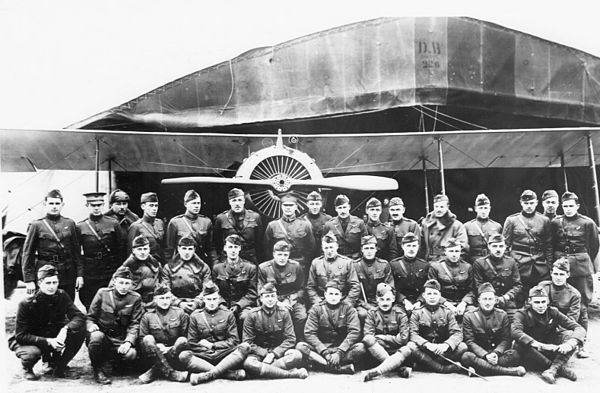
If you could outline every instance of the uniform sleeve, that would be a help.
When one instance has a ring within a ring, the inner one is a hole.
[[[591,259],[592,263],[594,267],[594,272],[600,271],[600,267],[596,266],[596,260],[598,253],[599,249],[599,245],[598,228],[594,222],[590,220],[587,225],[586,232],[586,246]]]
[[[473,313],[469,312],[464,315],[463,320],[463,338],[465,343],[470,351],[480,358],[484,357],[489,353],[485,349],[478,344],[475,339],[475,335],[473,326],[476,319]]]
[[[168,261],[173,255],[176,247],[177,235],[177,228],[173,218],[168,223],[165,235],[165,255],[169,257],[166,261]],[[130,239],[131,242],[134,239]]]
[[[473,284],[476,296],[477,294],[477,289],[481,284],[485,282],[485,269],[483,263],[483,258],[477,258],[473,264]]]
[[[531,346],[536,340],[528,334],[525,331],[527,327],[527,321],[526,310],[517,312],[514,317],[513,321],[511,325],[511,334],[513,339],[519,343],[526,346]]]
[[[257,315],[255,312],[251,312],[247,317],[244,322],[243,331],[243,342],[250,344],[252,353],[253,353],[259,356],[266,356],[268,353],[267,349],[257,345],[255,342],[256,337],[255,330],[256,319]]]
[[[187,338],[189,346],[193,350],[198,348],[198,344],[201,339],[199,335],[199,331],[196,316],[199,311],[195,311],[190,315],[189,322],[187,332]]]
[[[321,308],[321,304],[315,304],[310,310],[305,324],[304,333],[306,342],[315,348],[316,352],[320,354],[327,348],[320,340],[318,337],[319,321],[319,308]]]
[[[345,299],[350,306],[354,306],[357,303],[361,293],[360,282],[355,268],[353,263],[349,263],[349,270],[348,281],[349,289],[347,297]]]
[[[275,355],[278,358],[282,357],[287,350],[294,348],[296,342],[296,338],[292,321],[290,314],[287,310],[282,310],[283,328],[283,339],[280,345],[272,349],[272,351]]]
[[[358,342],[361,334],[361,326],[360,321],[358,317],[358,312],[353,307],[349,307],[346,313],[347,333],[345,338],[337,348],[345,353],[349,350],[351,346]]]
[[[310,223],[303,220],[306,224],[307,230],[307,236],[305,237],[306,245],[305,254],[304,256],[305,260],[310,261],[312,257],[316,254],[316,243],[313,231],[312,230],[312,226]]]
[[[566,315],[575,321],[578,321],[580,317],[581,309],[581,296],[579,295],[574,294],[570,299],[569,304],[569,309],[567,314]]]
[[[511,280],[513,284],[512,288],[507,291],[504,295],[509,300],[516,300],[517,296],[522,290],[522,285],[519,270],[516,263],[512,265]]]
[[[549,267],[550,270],[552,270],[552,264],[554,259],[553,254],[553,245],[552,241],[550,221],[545,219],[542,235],[542,245],[545,257],[546,263]]]
[[[189,315],[185,312],[182,312],[180,318],[181,323],[180,326],[180,337],[185,337],[188,331],[189,323],[190,319]]]
[[[449,338],[444,342],[450,346],[450,349],[454,350],[463,340],[462,330],[461,329],[457,322],[453,312],[449,311],[446,314],[446,319],[448,324]]]
[[[35,326],[33,322],[37,317],[25,300],[19,304],[16,319],[15,339],[19,345],[34,345],[46,349],[50,348],[50,347],[45,337],[39,336],[31,333]]]
[[[363,332],[364,336],[369,335],[374,336],[377,334],[376,329],[377,323],[376,319],[376,315],[374,312],[368,311],[364,323]]]
[[[457,240],[462,246],[461,255],[465,258],[467,254],[468,255],[470,247],[469,244],[468,239],[467,232],[464,225],[458,221],[456,221],[458,224],[456,228],[455,235],[455,236]]]
[[[507,248],[507,254],[512,249],[513,239],[513,221],[509,218],[511,217],[507,217],[503,226],[503,229],[502,234],[505,239],[506,244]]]
[[[473,285],[474,281],[473,280],[473,269],[471,265],[468,266],[469,271],[467,280],[469,289],[468,291],[463,297],[461,301],[467,304],[468,305],[472,305],[476,304],[476,298],[474,294]]]
[[[239,344],[239,339],[237,326],[236,319],[233,313],[229,313],[227,321],[227,338],[224,340],[214,342],[214,349],[224,349],[231,348]]]
[[[142,338],[150,334],[149,321],[149,317],[148,312],[145,312],[142,317],[140,322],[139,333],[139,337]]]
[[[35,273],[36,257],[35,255],[38,247],[39,235],[37,226],[33,223],[30,223],[27,230],[27,234],[24,242],[23,249],[22,267],[24,280],[26,283],[35,281]]]
[[[409,339],[410,332],[409,329],[409,323],[407,315],[403,312],[399,312],[397,315],[398,333],[394,336],[391,337],[391,341],[398,347],[406,345]]]
[[[389,228],[388,245],[389,250],[388,261],[397,257],[400,255],[398,248],[399,246],[397,243],[397,241],[394,230],[393,228]]]
[[[318,293],[317,289],[318,283],[317,284],[316,264],[314,259],[310,266],[308,279],[307,284],[307,288],[308,296],[312,304],[315,305],[323,301],[323,299]]]
[[[129,256],[132,252],[132,246],[134,238],[140,234],[138,226],[134,224],[132,224],[129,228],[127,238],[127,253]]]
[[[512,344],[511,333],[510,321],[507,314],[503,314],[501,325],[501,335],[502,339],[494,351],[499,355],[510,349]]]
[[[223,213],[217,216],[214,223],[213,230],[213,247],[217,256],[220,255],[223,250],[223,242],[222,221]]]
[[[557,219],[555,218],[551,220],[550,224],[551,244],[553,248],[553,258],[554,256],[554,252],[556,252],[560,245],[560,240],[559,233],[560,227]]]
[[[273,246],[273,232],[272,225],[268,225],[271,223],[269,223],[266,228],[265,232],[264,233],[263,246],[263,250],[266,255],[269,251],[267,250],[272,250]]]
[[[572,332],[568,340],[566,341],[577,341],[572,343],[574,345],[583,345],[586,337],[586,332],[584,328],[574,320],[568,317],[559,311],[557,309],[556,316],[558,321],[558,325],[563,328]]]
[[[265,228],[264,223],[259,213],[256,217],[257,226],[255,234],[255,245],[257,257],[258,261],[262,261],[270,259],[268,255],[268,249],[264,249],[264,242]]]
[[[236,303],[242,310],[247,307],[251,307],[255,305],[258,297],[257,292],[257,270],[256,266],[252,265],[249,271],[249,280],[248,289],[245,295]]]
[[[421,336],[419,332],[421,313],[419,310],[413,310],[411,315],[409,324],[410,336],[410,341],[414,342],[418,347],[421,347],[427,343],[428,343],[428,340]]]
[[[80,242],[76,225],[74,221],[70,219],[69,227],[70,225],[70,230],[72,238],[71,241],[71,248],[69,251],[73,259],[75,265],[77,277],[83,277],[83,267]]]
[[[88,309],[86,317],[87,329],[89,329],[91,325],[95,324],[98,325],[101,311],[102,301],[101,292],[97,291]]]
[[[257,269],[257,288],[259,293],[260,291],[265,284],[267,283],[267,276],[263,268],[260,267],[260,264],[259,267]]]
[[[305,303],[305,289],[304,291],[305,275],[306,273],[302,265],[298,265],[295,283],[297,289],[296,296],[297,296],[296,301],[303,304]]]
[[[114,225],[114,235],[113,244],[115,244],[116,248],[114,251],[114,254],[118,261],[118,263],[122,263],[127,257],[127,248],[126,235],[124,232],[123,228],[119,225],[118,220]]]
[[[85,315],[75,306],[73,300],[69,296],[69,295],[63,292],[61,296],[61,303],[66,304],[66,315],[69,320],[66,326],[69,331],[74,332],[78,332],[82,331],[85,327],[86,319]]]
[[[126,337],[124,341],[130,342],[134,346],[139,334],[139,328],[140,322],[143,312],[141,297],[137,296],[135,300],[132,306],[133,306],[132,314],[130,322],[127,328],[127,333]]]

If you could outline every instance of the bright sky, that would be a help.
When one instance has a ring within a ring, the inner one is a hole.
[[[61,128],[136,97],[154,88],[187,74],[233,57],[255,47],[271,45],[314,32],[349,23],[384,16],[467,16],[485,20],[561,43],[600,56],[599,26],[597,9],[592,1],[575,0],[558,3],[543,1],[412,1],[351,0],[345,1],[306,0],[296,1],[212,1],[171,0],[165,1],[139,0],[107,0],[95,1],[73,0],[35,1],[0,0],[0,46],[2,53],[0,64],[0,128]]]

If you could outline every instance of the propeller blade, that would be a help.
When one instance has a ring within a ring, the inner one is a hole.
[[[237,178],[213,177],[207,176],[194,176],[192,177],[183,177],[167,179],[163,179],[161,183],[164,184],[173,184],[196,183],[226,184],[243,184],[256,185],[271,186],[273,182],[269,180],[249,179]]]
[[[349,175],[347,176],[342,176],[330,177],[319,179],[300,180],[292,179],[292,186],[300,186],[304,185],[309,186],[320,186],[334,188],[342,188],[366,191],[373,191],[396,190],[399,188],[398,182],[394,179],[385,177],[368,175]]]

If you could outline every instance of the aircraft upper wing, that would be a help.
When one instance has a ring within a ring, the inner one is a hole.
[[[285,145],[301,150],[313,158],[325,176],[330,173],[349,173],[418,170],[422,168],[422,159],[425,158],[428,169],[438,168],[438,141],[441,141],[445,168],[542,167],[560,166],[560,154],[564,154],[565,166],[588,166],[587,135],[591,136],[597,155],[600,150],[600,128],[565,128],[559,129],[487,130],[404,133],[294,135],[283,135]],[[49,169],[94,170],[96,162],[96,147],[99,153],[100,169],[105,170],[110,168],[115,171],[162,172],[234,175],[236,167],[251,153],[274,144],[277,135],[256,134],[165,133],[80,130],[0,130],[1,171],[31,171]]]

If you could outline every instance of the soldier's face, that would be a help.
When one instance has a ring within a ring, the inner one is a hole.
[[[265,307],[270,309],[274,307],[277,303],[278,300],[276,292],[272,292],[268,293],[264,293],[260,295],[261,302]]]
[[[536,199],[534,200],[524,201],[520,201],[522,208],[523,212],[530,214],[534,213],[536,208],[538,204],[538,200]]]
[[[497,242],[493,243],[490,243],[488,246],[489,251],[491,255],[497,258],[499,258],[503,256],[505,252],[506,248],[506,246],[505,242]]]
[[[53,295],[57,292],[59,283],[58,276],[50,276],[43,279],[39,280],[38,279],[38,284],[40,292],[41,292],[48,295]]]
[[[124,201],[117,201],[119,202],[115,202],[111,205],[111,209],[115,214],[120,215],[125,215],[126,212],[128,207],[128,202]]]
[[[195,247],[193,246],[178,246],[178,252],[182,260],[186,261],[190,260],[193,256],[195,252]]]
[[[229,204],[232,211],[236,213],[241,213],[243,210],[245,205],[245,201],[244,196],[239,196],[228,200]]]
[[[370,260],[374,259],[377,251],[377,245],[375,244],[366,244],[361,247],[362,254],[365,259]]]
[[[569,277],[569,273],[555,267],[553,267],[551,274],[552,283],[558,286],[563,286],[566,284],[567,280]]]
[[[392,219],[392,220],[397,221],[403,218],[403,215],[405,211],[405,207],[401,205],[395,205],[389,207],[389,212]]]
[[[52,198],[48,197],[50,198],[46,198],[45,203],[44,201],[45,212],[50,215],[59,215],[61,212],[64,205],[63,201],[59,198]]]
[[[104,203],[100,202],[91,202],[87,203],[88,210],[91,216],[98,216],[102,215],[102,209],[104,205]]]
[[[392,307],[394,303],[395,299],[393,294],[391,291],[386,293],[383,296],[377,297],[377,302],[379,309],[385,312],[389,311]]]
[[[342,292],[335,288],[327,288],[324,294],[325,300],[328,304],[334,306],[340,303],[342,296]]]
[[[273,258],[276,264],[280,266],[284,266],[288,263],[290,253],[287,251],[274,251],[273,254]]]
[[[490,311],[494,308],[496,300],[496,295],[492,292],[483,292],[483,293],[479,295],[478,301],[480,306],[482,310],[486,311]]]
[[[337,213],[340,218],[345,218],[349,217],[350,213],[350,204],[348,203],[344,203],[344,204],[336,206],[335,209]]]
[[[379,220],[382,210],[381,206],[376,206],[378,207],[371,207],[367,209],[366,208],[366,213],[369,219],[369,220],[374,221],[374,222]]]
[[[150,246],[148,245],[145,245],[133,248],[132,247],[132,252],[137,259],[140,260],[146,260],[148,257],[150,253]]]
[[[450,247],[446,247],[444,252],[449,261],[453,262],[457,262],[460,260],[461,252],[461,248],[459,244],[458,246]]]
[[[406,243],[401,246],[404,252],[405,256],[412,259],[412,258],[416,257],[417,254],[419,249],[419,242],[417,241],[413,241],[415,242]]]
[[[440,300],[441,296],[441,292],[436,289],[432,288],[425,288],[423,295],[424,298],[426,303],[431,306],[434,306],[438,304]]]
[[[442,217],[448,212],[449,206],[447,201],[439,201],[433,204],[433,215],[438,218]]]
[[[219,305],[221,298],[218,292],[207,295],[204,295],[203,300],[204,300],[205,306],[209,311],[213,311],[217,309]]]
[[[320,213],[322,206],[322,201],[320,201],[310,200],[312,201],[308,201],[307,204],[308,209],[311,214],[316,215]]]
[[[337,243],[327,243],[323,242],[322,245],[322,249],[325,257],[328,258],[333,258],[337,255],[338,245]]]
[[[224,247],[224,251],[226,254],[228,259],[232,260],[236,260],[238,259],[241,248],[241,246],[233,244],[229,242],[226,242]]]
[[[201,209],[201,198],[197,198],[195,199],[187,202],[185,205],[187,212],[191,213],[192,214],[199,214]]]
[[[171,293],[172,292],[170,292],[160,295],[156,295],[154,296],[154,300],[158,308],[162,310],[166,310],[170,307],[173,297]]]
[[[562,207],[564,215],[568,217],[573,217],[578,211],[580,205],[573,200],[567,200],[562,203]]]
[[[287,217],[291,217],[294,216],[297,208],[297,203],[287,201],[282,203],[282,211],[283,215]]]
[[[553,214],[556,213],[559,203],[558,198],[556,197],[551,197],[542,201],[543,208],[545,213],[549,213]]]
[[[156,217],[158,210],[158,202],[146,202],[140,205],[145,215],[149,216],[150,217]]]
[[[542,314],[546,312],[548,305],[548,298],[546,297],[533,297],[529,298],[529,303],[534,311],[539,314]]]
[[[114,279],[114,286],[116,290],[119,294],[124,295],[131,289],[133,282],[132,280],[127,278],[122,277],[118,277]]]
[[[484,220],[488,219],[490,213],[491,207],[490,205],[482,205],[478,206],[475,206],[475,211],[477,215],[477,218]]]

